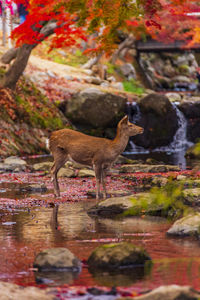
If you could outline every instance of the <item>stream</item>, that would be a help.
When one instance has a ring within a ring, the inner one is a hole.
[[[78,201],[70,201],[58,206],[50,207],[49,205],[40,207],[33,206],[28,208],[17,208],[13,209],[8,207],[0,210],[0,241],[1,245],[0,250],[0,280],[11,282],[26,286],[31,285],[42,284],[47,286],[68,284],[75,286],[108,286],[130,287],[140,292],[163,285],[174,284],[185,285],[189,285],[200,290],[200,252],[199,241],[191,238],[186,239],[170,238],[166,236],[166,232],[172,223],[165,219],[157,217],[131,217],[110,219],[106,218],[92,218],[87,214],[87,210],[97,201],[93,199],[83,199]],[[86,262],[91,252],[99,245],[118,241],[129,241],[137,245],[143,245],[153,259],[153,264],[152,268],[145,271],[138,269],[132,272],[116,274],[102,273],[91,274],[88,270]],[[83,263],[82,273],[74,277],[70,276],[58,276],[52,275],[46,278],[38,278],[32,267],[35,255],[42,250],[51,247],[66,247],[74,253]]]

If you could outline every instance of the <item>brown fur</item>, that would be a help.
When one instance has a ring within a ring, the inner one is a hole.
[[[143,129],[140,127],[128,122],[128,118],[126,115],[118,124],[117,129],[117,133],[115,139],[111,140],[103,138],[89,136],[74,130],[64,129],[53,132],[50,138],[50,149],[54,158],[54,163],[51,170],[54,187],[54,189],[56,196],[60,196],[60,192],[57,178],[57,174],[60,168],[65,164],[67,160],[71,159],[81,164],[92,166],[95,172],[97,189],[96,187],[96,198],[99,199],[100,195],[100,184],[102,184],[104,190],[103,195],[106,199],[106,188],[104,179],[106,175],[105,172],[122,152],[124,151],[127,145],[130,136],[134,136],[143,132]]]

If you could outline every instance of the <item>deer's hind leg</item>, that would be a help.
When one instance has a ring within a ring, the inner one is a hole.
[[[107,196],[106,185],[106,181],[105,183],[106,179],[106,169],[102,168],[101,177],[101,182],[103,189],[103,197],[105,200]]]
[[[65,164],[68,159],[68,157],[67,153],[64,153],[62,149],[56,149],[58,150],[54,153],[52,153],[54,158],[54,161],[53,165],[51,169],[52,178],[54,189],[55,196],[59,197],[60,195],[60,191],[57,176],[57,174],[61,167]]]
[[[100,188],[102,173],[102,167],[101,165],[97,165],[97,164],[93,166],[94,172],[95,170],[96,184],[96,199],[98,200],[100,197]]]

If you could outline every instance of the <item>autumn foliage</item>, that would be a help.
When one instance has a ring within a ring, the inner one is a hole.
[[[114,49],[118,43],[117,32],[120,29],[126,32],[133,32],[138,39],[147,34],[156,39],[169,42],[176,39],[185,41],[190,44],[193,43],[199,43],[200,39],[200,21],[196,15],[189,15],[190,12],[200,12],[200,5],[198,1],[182,0],[141,0],[137,1],[125,0],[67,0],[63,1],[59,0],[30,0],[27,8],[29,13],[25,22],[18,27],[13,31],[12,36],[17,41],[17,47],[25,43],[30,44],[39,44],[44,38],[41,28],[46,24],[56,22],[56,26],[50,48],[70,46],[80,43],[81,39],[86,39],[89,34],[94,33],[98,33],[96,38],[97,44],[96,51],[104,49],[107,52]],[[15,0],[16,3],[26,3],[26,0]]]

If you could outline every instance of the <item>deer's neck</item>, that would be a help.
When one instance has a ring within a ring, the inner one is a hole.
[[[115,139],[112,141],[112,145],[113,149],[116,153],[116,155],[118,155],[124,151],[128,143],[129,139],[129,135],[118,128],[117,129],[117,133]]]

